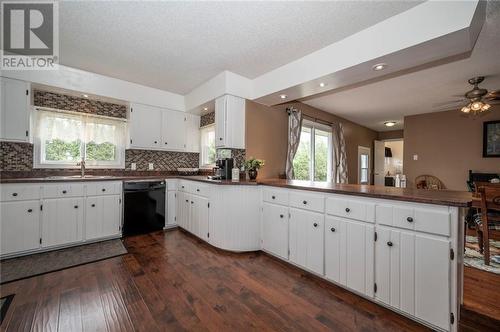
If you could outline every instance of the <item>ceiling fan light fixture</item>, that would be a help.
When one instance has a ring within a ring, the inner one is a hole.
[[[487,111],[491,106],[491,105],[486,103],[481,107],[481,111]]]
[[[469,106],[464,106],[463,108],[462,106],[461,112],[466,113],[466,114],[470,113],[471,110]]]
[[[477,101],[470,104],[470,106],[471,110],[475,111],[479,111],[483,107],[483,103],[481,101]]]

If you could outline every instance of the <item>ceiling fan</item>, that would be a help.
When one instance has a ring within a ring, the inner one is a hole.
[[[454,103],[459,103],[456,107],[460,107],[460,105],[463,105],[460,110],[466,114],[476,115],[484,112],[491,108],[491,105],[500,104],[500,90],[489,91],[485,89],[479,87],[479,84],[484,81],[485,77],[480,76],[469,79],[468,82],[474,87],[469,91],[468,91],[463,95],[465,98],[458,100],[447,102],[440,104],[435,104],[435,106],[441,106],[448,105]],[[451,107],[447,107],[448,109]]]

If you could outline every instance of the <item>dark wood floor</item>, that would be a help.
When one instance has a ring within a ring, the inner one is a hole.
[[[262,253],[234,254],[217,250],[181,231],[175,230],[128,238],[124,241],[129,250],[127,255],[2,285],[0,289],[0,295],[16,294],[0,330],[10,331],[152,331],[166,330],[173,331],[246,331],[250,330],[313,331],[423,331],[427,328],[340,288],[323,281]],[[484,326],[469,324],[463,326],[462,331],[484,331]]]

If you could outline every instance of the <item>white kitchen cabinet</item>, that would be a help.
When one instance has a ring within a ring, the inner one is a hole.
[[[224,148],[228,148],[245,149],[245,99],[230,95],[225,95],[215,99],[215,119],[216,147]]]
[[[162,111],[160,108],[139,104],[131,104],[130,115],[130,123],[129,127],[130,135],[130,148],[147,149],[158,149],[162,147],[161,143],[162,137]]]
[[[177,194],[177,219],[178,225],[182,228],[186,230],[190,230],[188,228],[189,217],[190,207],[189,209],[190,203],[189,198],[189,194],[179,191]]]
[[[369,297],[373,297],[374,277],[374,225],[367,223],[354,221],[342,218],[328,216],[326,219],[325,242],[325,277],[346,286]]]
[[[200,153],[200,116],[192,114],[186,114],[186,123],[185,136],[186,152],[191,152]]]
[[[184,151],[186,147],[186,134],[187,124],[186,126],[187,119],[186,114],[183,112],[166,110],[162,110],[162,122],[161,129],[162,141],[159,147],[161,149],[172,151]]]
[[[323,265],[324,251],[324,218],[323,214],[311,212],[293,208],[290,208],[289,227],[289,247],[290,251],[289,258],[294,263],[318,274],[323,274],[324,264]]]
[[[13,201],[11,202],[0,202],[0,254],[5,255],[39,248],[40,244],[40,201]]]
[[[85,240],[91,240],[119,235],[120,231],[121,201],[121,195],[108,195],[106,196],[98,196],[88,197],[86,201],[85,214]]]
[[[0,139],[10,141],[29,142],[29,138],[30,122],[29,118],[30,108],[30,83],[8,78],[0,77]]]
[[[208,199],[201,197],[192,195],[191,214],[192,217],[193,233],[200,238],[208,242],[209,238],[209,214]]]
[[[263,223],[262,230],[262,245],[264,249],[272,253],[285,259],[288,259],[289,240],[288,207],[265,203],[263,203],[262,222]]]
[[[84,200],[81,196],[74,198],[67,198],[49,199],[43,200],[42,227],[42,247],[48,247],[78,242],[83,240],[83,222]]]
[[[177,193],[174,191],[168,191],[167,194],[167,215],[166,226],[168,227],[173,226],[177,224],[176,212],[177,208]]]

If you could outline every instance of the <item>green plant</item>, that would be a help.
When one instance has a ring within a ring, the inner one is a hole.
[[[265,165],[265,161],[264,160],[256,159],[252,157],[249,158],[251,159],[249,159],[244,162],[244,166],[245,170],[257,170],[261,168],[261,167]]]

